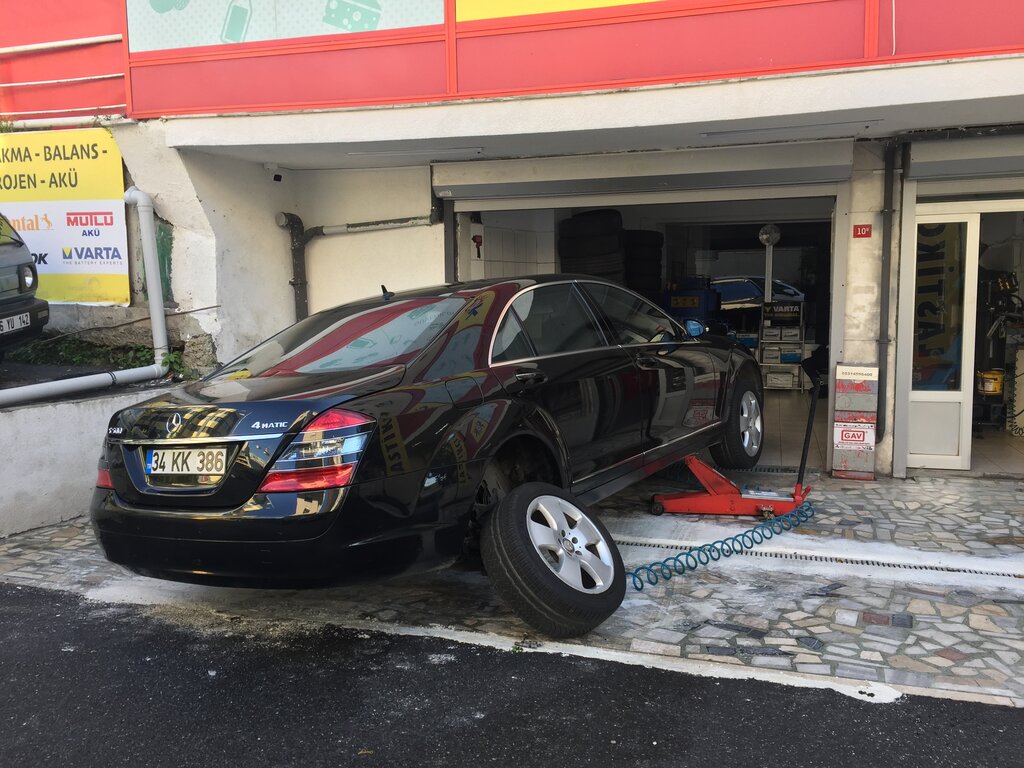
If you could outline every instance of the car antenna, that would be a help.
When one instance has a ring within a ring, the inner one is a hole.
[[[392,292],[389,292],[384,284],[381,284],[381,289],[384,301],[388,301],[396,295]]]

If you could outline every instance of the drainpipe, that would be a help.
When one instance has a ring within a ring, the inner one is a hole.
[[[308,299],[306,269],[306,246],[310,240],[323,234],[323,227],[316,227],[306,230],[300,217],[294,213],[282,212],[276,215],[276,222],[279,227],[288,230],[291,240],[290,245],[293,276],[289,282],[293,288],[294,296],[295,318],[296,322],[308,317]]]
[[[153,202],[150,196],[133,186],[127,190],[124,197],[127,204],[136,206],[139,212],[142,246],[154,350],[154,360],[161,361],[149,366],[113,371],[97,374],[0,390],[0,407],[45,398],[70,394],[87,390],[141,382],[161,378],[167,374],[168,366],[162,362],[169,349],[163,303],[163,295],[156,243]]]
[[[300,217],[294,213],[282,212],[277,214],[275,219],[278,226],[288,231],[291,239],[290,245],[293,275],[289,282],[293,286],[296,322],[308,316],[308,299],[306,269],[306,247],[309,242],[317,237],[420,226],[428,226],[439,223],[442,219],[442,212],[439,202],[435,198],[430,215],[331,225],[323,225],[306,229]]]
[[[877,340],[877,355],[879,372],[876,420],[876,443],[880,442],[885,435],[887,423],[886,410],[888,348],[891,342],[889,334],[890,295],[892,264],[892,238],[894,218],[894,195],[893,191],[897,158],[904,144],[897,138],[886,143],[884,155],[884,188],[882,232],[880,307],[879,330]]]

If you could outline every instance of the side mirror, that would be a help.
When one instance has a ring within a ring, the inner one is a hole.
[[[693,319],[688,319],[684,321],[684,328],[689,336],[695,338],[702,336],[706,330],[705,325],[700,321]]]

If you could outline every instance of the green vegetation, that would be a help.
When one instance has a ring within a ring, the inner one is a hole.
[[[155,364],[153,349],[143,345],[112,346],[90,342],[73,335],[40,338],[12,351],[8,359],[19,362],[33,364],[85,366],[112,370],[139,367]],[[183,353],[181,349],[164,354],[163,361],[169,368],[171,374],[179,378],[188,375],[183,360]]]

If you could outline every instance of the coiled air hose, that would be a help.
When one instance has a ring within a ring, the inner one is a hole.
[[[799,526],[813,517],[816,511],[808,500],[792,511],[774,518],[733,536],[710,543],[697,546],[663,560],[640,566],[630,572],[634,590],[643,591],[645,582],[653,586],[663,579],[667,582],[674,575],[682,575],[719,560],[753,548],[774,537]]]

